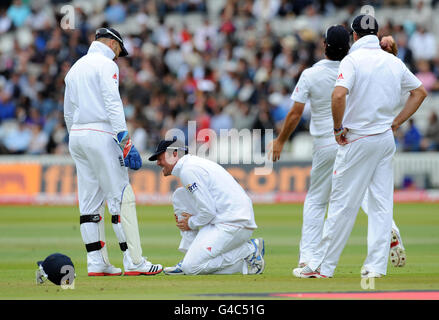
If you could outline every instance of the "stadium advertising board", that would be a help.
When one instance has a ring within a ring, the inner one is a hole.
[[[77,200],[77,183],[75,166],[69,163],[60,164],[22,163],[15,164],[5,163],[0,165],[0,203],[7,204],[75,204]],[[249,194],[255,203],[264,203],[287,202],[300,203],[304,201],[309,182],[311,163],[304,160],[304,162],[281,162],[275,164],[272,171],[266,175],[255,174],[255,165],[224,165],[231,174],[244,188]],[[154,165],[144,165],[139,171],[130,171],[130,180],[136,195],[137,203],[142,204],[169,204],[172,192],[181,185],[175,176],[163,177],[159,167]],[[439,192],[421,190],[395,191],[395,201],[399,202],[416,201],[439,201]]]

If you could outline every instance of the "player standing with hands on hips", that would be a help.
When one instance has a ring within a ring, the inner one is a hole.
[[[77,169],[79,207],[80,211],[80,230],[87,252],[87,267],[89,276],[115,276],[123,274],[121,270],[110,264],[105,239],[104,215],[106,202],[111,215],[113,228],[123,252],[124,275],[153,275],[162,272],[162,266],[151,264],[142,254],[136,211],[135,196],[129,181],[128,168],[138,170],[142,164],[141,157],[132,143],[128,133],[122,102],[119,93],[119,69],[114,60],[128,55],[119,32],[111,28],[101,28],[96,31],[95,39],[90,46],[88,53],[77,61],[68,72],[65,78],[64,116],[69,134],[69,149]]]
[[[279,160],[284,144],[297,126],[304,110],[306,101],[310,102],[311,113],[310,132],[313,137],[312,169],[310,176],[310,185],[306,197],[303,210],[303,219],[298,266],[303,267],[309,263],[321,240],[325,215],[331,192],[332,176],[338,145],[334,139],[331,109],[331,95],[337,78],[340,61],[347,55],[350,48],[349,41],[349,33],[343,25],[333,25],[326,30],[324,40],[325,58],[303,72],[291,96],[294,104],[287,116],[279,135],[273,142],[271,152],[273,161]],[[399,267],[404,266],[406,260],[406,256],[398,228],[393,220],[392,225],[392,242],[390,247],[392,264]],[[381,47],[396,55],[396,48],[392,46],[395,44],[392,37],[384,37],[381,42]],[[367,214],[367,195],[362,204],[363,211]]]
[[[386,274],[393,214],[393,172],[392,161],[395,150],[395,143],[393,134],[420,106],[427,94],[421,83],[408,69],[401,60],[381,49],[378,37],[378,24],[373,16],[361,15],[354,19],[352,26],[354,42],[348,55],[341,61],[337,79],[332,96],[332,110],[335,139],[340,146],[337,151],[332,178],[332,187],[327,218],[324,225],[322,238],[313,257],[307,266],[294,269],[293,273],[296,277],[309,278],[319,278],[332,277],[343,249],[347,242],[363,199],[367,191],[368,223],[368,252],[361,271],[361,276],[367,278],[378,278]],[[398,104],[403,91],[409,91],[410,95],[402,111],[394,118],[394,111]]]

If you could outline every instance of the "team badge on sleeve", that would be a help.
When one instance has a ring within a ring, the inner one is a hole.
[[[195,181],[193,184],[190,184],[186,185],[186,188],[189,192],[194,193],[197,189],[198,191],[198,187]]]

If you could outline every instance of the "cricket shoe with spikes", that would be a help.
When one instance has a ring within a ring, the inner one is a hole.
[[[307,266],[300,268],[296,268],[293,270],[293,274],[295,277],[302,278],[329,278],[326,276],[321,274],[319,269],[318,269],[315,271],[314,271],[308,266]]]
[[[185,274],[181,268],[182,266],[182,261],[181,261],[174,266],[168,267],[167,267],[163,269],[164,274],[169,275],[183,275]]]
[[[259,238],[255,239],[251,239],[250,242],[254,247],[254,252],[248,256],[245,260],[247,263],[248,270],[248,274],[262,274],[265,268],[264,253],[265,255],[265,244],[263,238]]]
[[[394,267],[403,267],[406,263],[406,253],[401,241],[400,237],[396,230],[392,229],[391,233],[391,237],[390,252],[389,254],[391,262]]]
[[[88,268],[88,276],[118,276],[122,275],[122,270],[110,264],[111,265],[107,265],[97,266],[95,265]]]

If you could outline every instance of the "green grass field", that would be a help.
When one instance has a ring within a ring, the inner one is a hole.
[[[302,218],[302,205],[255,205],[256,221],[259,227],[253,236],[265,238],[266,248],[266,268],[264,274],[254,276],[232,275],[182,276],[172,277],[161,274],[154,276],[132,277],[87,277],[86,254],[79,230],[79,213],[77,207],[52,207],[0,206],[0,299],[204,299],[237,299],[232,294],[284,292],[328,292],[361,291],[359,272],[366,253],[367,217],[360,212],[347,246],[342,255],[334,279],[298,279],[292,276],[291,272],[297,261]],[[400,228],[407,253],[407,265],[402,268],[394,268],[389,261],[388,276],[375,281],[375,290],[439,290],[439,204],[400,204],[395,206],[395,219]],[[179,242],[179,235],[170,206],[138,206],[139,223],[144,255],[153,262],[168,266],[173,265],[182,258],[181,253],[176,249]],[[65,290],[48,282],[42,285],[35,285],[36,262],[55,252],[60,252],[70,256],[74,263],[77,276],[74,290]],[[108,249],[111,263],[122,268],[122,256],[107,212],[105,217]],[[204,294],[230,294],[230,296],[200,296]],[[239,299],[252,299],[253,297],[240,296]]]

